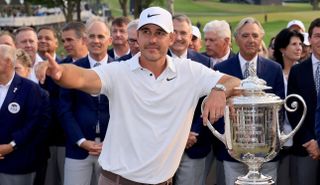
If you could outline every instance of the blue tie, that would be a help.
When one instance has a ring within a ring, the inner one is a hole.
[[[100,66],[102,64],[98,62],[97,62],[92,66],[95,67]]]
[[[320,82],[320,62],[317,62],[317,67],[315,73],[315,82],[317,94],[319,92]]]

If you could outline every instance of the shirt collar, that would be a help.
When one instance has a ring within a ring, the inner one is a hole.
[[[139,59],[141,55],[140,51],[139,53],[138,53],[131,58],[132,59],[127,61],[129,61],[128,63],[131,70],[132,71],[134,71],[142,68],[142,67],[139,62]],[[166,56],[167,65],[166,69],[169,69],[171,72],[176,73],[176,68],[173,62],[172,61],[172,57],[171,57],[167,55]]]
[[[187,59],[187,52],[188,50],[185,51],[181,56],[177,56],[170,48],[169,50],[172,56],[172,58],[178,58],[183,59]]]
[[[257,64],[258,55],[255,56],[252,60],[248,61],[242,57],[240,51],[238,57],[239,55],[239,59],[240,63],[242,69],[245,69],[245,66],[246,62],[253,62],[255,67]]]
[[[98,63],[98,62],[102,64],[107,63],[108,59],[108,55],[106,54],[104,58],[102,60],[98,61],[97,61],[90,56],[90,55],[89,53],[88,58],[90,64],[90,68],[94,68],[92,67],[96,64],[94,63]]]
[[[113,50],[114,54],[114,58],[115,60],[121,58],[122,56],[117,55],[116,51],[115,50],[114,48]],[[126,54],[122,55],[124,56],[130,54],[131,50],[130,52],[130,48],[129,48]]]
[[[316,58],[314,54],[312,54],[311,57],[312,61],[312,65],[318,65],[318,64],[320,61],[320,60]]]

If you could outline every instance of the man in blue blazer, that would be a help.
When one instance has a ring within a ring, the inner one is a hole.
[[[176,173],[175,178],[175,185],[191,185],[198,184],[200,185],[205,183],[205,158],[211,150],[209,136],[209,132],[206,127],[203,126],[201,115],[201,103],[204,98],[201,98],[196,108],[191,129],[185,151],[181,160],[180,165]],[[192,25],[190,20],[187,16],[183,15],[174,15],[173,18],[173,22],[174,30],[176,34],[176,40],[170,48],[167,55],[178,58],[187,58],[193,60],[189,62],[198,62],[210,68],[210,59],[207,57],[188,48],[190,42],[192,38]]]
[[[95,96],[83,92],[78,90],[66,89],[62,88],[60,92],[60,116],[62,125],[66,133],[67,138],[66,147],[66,154],[64,180],[64,185],[71,185],[80,184],[84,185],[97,184],[97,181],[100,174],[100,167],[98,163],[98,157],[100,154],[103,140],[106,132],[109,119],[109,103],[107,97],[103,95]],[[92,68],[98,65],[104,65],[112,61],[112,58],[107,55],[107,49],[111,42],[109,29],[103,21],[99,20],[94,20],[88,24],[86,28],[88,34],[87,43],[89,54],[85,57],[78,60],[73,64],[86,68]]]
[[[319,101],[317,102],[317,87],[316,78],[319,77],[320,71],[319,71],[320,53],[319,46],[320,42],[319,38],[320,34],[320,19],[316,18],[309,26],[309,40],[312,47],[312,54],[310,58],[292,67],[292,68],[289,74],[288,83],[288,94],[298,94],[303,97],[307,106],[307,114],[301,127],[293,138],[292,155],[293,153],[292,168],[291,172],[292,176],[292,182],[296,185],[304,184],[315,185],[320,183],[317,179],[319,175],[319,162],[314,155],[312,151],[316,151],[320,149],[316,139],[316,132],[320,133],[319,132],[319,126],[317,130],[318,118],[315,123],[315,114],[318,116],[319,112],[315,111],[317,106],[319,106]],[[297,112],[287,114],[289,121],[293,128],[296,126],[302,115],[302,105],[299,105]],[[315,125],[316,123],[316,131],[315,133]]]
[[[271,86],[272,88],[271,92],[275,94],[281,98],[284,98],[284,91],[282,70],[280,65],[274,62],[259,56],[258,55],[259,48],[264,34],[264,31],[261,25],[258,21],[250,17],[242,19],[235,30],[235,39],[239,48],[239,52],[236,56],[225,61],[221,63],[215,65],[214,69],[219,71],[239,78],[244,80],[245,66],[246,62],[250,62],[255,69],[258,77],[266,81],[268,86]],[[225,175],[226,185],[234,185],[235,182],[238,176],[244,175],[247,171],[247,167],[243,164],[236,161],[229,155],[225,148],[219,148],[217,156],[223,157],[224,163],[223,161]],[[265,164],[262,168],[262,171],[264,174],[271,175],[275,181],[276,180],[277,168],[277,162],[270,162]],[[217,122],[220,124],[219,122],[223,122],[222,118]],[[224,130],[220,130],[220,132],[224,132]]]
[[[0,130],[0,179],[1,185],[32,185],[35,177],[35,170],[39,168],[39,166],[43,164],[43,160],[39,160],[44,155],[43,151],[44,143],[47,134],[48,124],[50,117],[50,113],[49,98],[47,93],[39,87],[39,85],[27,79],[18,76],[14,71],[14,67],[15,49],[6,45],[0,45],[0,121],[1,125]]]

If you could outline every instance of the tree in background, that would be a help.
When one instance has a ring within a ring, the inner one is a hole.
[[[122,15],[126,17],[128,16],[128,8],[127,4],[128,0],[119,0],[120,7],[122,10]]]
[[[156,5],[162,5],[164,4],[164,0],[131,0],[131,4],[133,9],[133,12],[132,12],[135,19],[139,17],[139,16],[142,11],[143,10],[151,6],[151,4]],[[128,16],[128,8],[127,3],[128,5],[128,0],[119,0],[119,4],[121,9],[122,9],[122,15],[124,16]],[[171,5],[167,7],[169,8],[168,9],[173,11],[173,1],[175,0],[167,0],[168,6],[169,4]]]
[[[313,10],[319,10],[319,2],[320,0],[310,0],[310,2],[313,8]]]

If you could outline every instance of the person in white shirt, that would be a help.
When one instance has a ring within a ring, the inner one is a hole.
[[[214,122],[223,116],[227,97],[235,93],[232,89],[240,83],[239,79],[214,71],[200,64],[172,58],[166,55],[169,47],[174,42],[175,36],[173,30],[172,17],[169,12],[159,7],[150,7],[142,12],[139,19],[138,32],[138,41],[141,51],[129,60],[118,63],[114,62],[107,65],[102,65],[91,70],[80,68],[70,64],[58,65],[50,59],[48,63],[39,66],[40,70],[53,77],[57,83],[65,87],[78,89],[91,94],[103,94],[108,96],[110,109],[110,119],[101,154],[99,158],[99,162],[103,170],[98,185],[113,184],[139,184],[143,183],[150,184],[166,184],[174,174],[179,164],[188,137],[195,108],[200,97],[209,94],[208,99],[204,105],[203,120],[206,124],[209,119]]]

